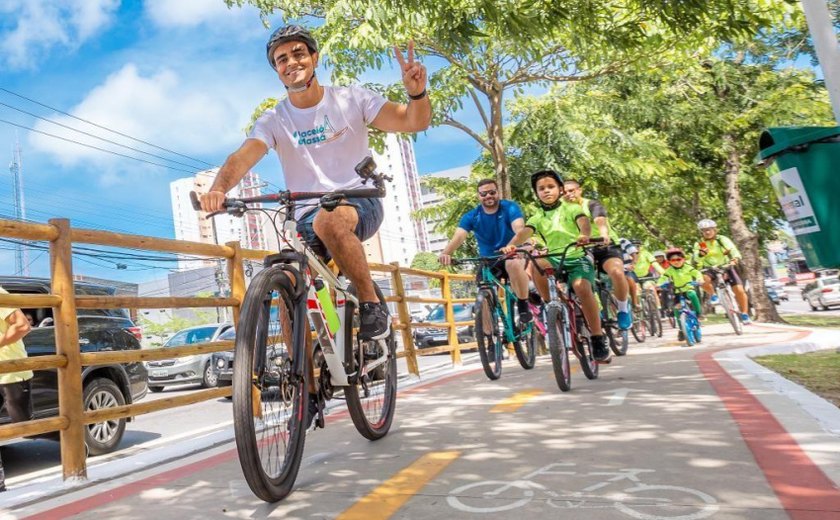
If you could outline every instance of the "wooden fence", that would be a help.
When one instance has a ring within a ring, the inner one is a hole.
[[[59,412],[57,416],[0,426],[0,441],[56,431],[60,431],[63,478],[87,478],[84,442],[84,428],[89,425],[183,406],[231,395],[231,387],[205,389],[174,397],[91,411],[84,411],[82,367],[158,360],[231,350],[233,344],[229,341],[130,351],[81,353],[76,309],[129,308],[198,308],[231,307],[235,324],[239,319],[239,309],[246,290],[245,260],[260,260],[271,252],[242,249],[236,241],[223,246],[101,231],[72,228],[67,219],[52,219],[46,225],[0,219],[0,237],[49,242],[51,295],[0,294],[0,308],[53,308],[56,348],[55,354],[0,362],[0,373],[34,370],[56,369],[58,373]],[[220,258],[226,260],[231,290],[228,298],[92,296],[74,294],[72,246],[79,243]],[[416,356],[450,352],[452,363],[461,364],[460,349],[475,347],[475,343],[458,344],[457,328],[474,323],[454,321],[453,304],[471,302],[474,298],[452,298],[452,282],[473,280],[473,276],[411,269],[394,264],[370,264],[371,271],[391,274],[393,294],[385,300],[396,303],[397,311],[393,327],[401,333],[403,347],[397,357],[405,357],[410,374],[421,375]],[[421,327],[448,328],[448,345],[420,350],[415,349],[411,328]],[[440,280],[441,297],[431,298],[408,295],[403,282],[403,275]],[[444,304],[446,323],[412,322],[408,303]]]

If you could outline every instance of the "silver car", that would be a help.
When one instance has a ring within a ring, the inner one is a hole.
[[[803,291],[803,297],[808,303],[813,311],[820,307],[824,310],[829,310],[829,306],[836,306],[840,305],[840,278],[836,277],[821,277],[806,285]]]
[[[218,375],[211,365],[212,353],[163,360],[145,362],[148,373],[148,388],[153,392],[161,392],[165,385],[199,383],[205,388],[218,386]],[[196,326],[181,330],[171,337],[162,347],[165,348],[216,341],[220,335],[233,327],[232,323],[218,323]]]

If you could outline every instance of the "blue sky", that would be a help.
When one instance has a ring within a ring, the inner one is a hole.
[[[283,95],[282,85],[267,64],[262,49],[269,33],[253,8],[227,10],[222,0],[154,0],[134,1],[104,0],[0,0],[0,89],[0,119],[153,162],[169,164],[169,169],[97,151],[0,122],[0,215],[12,215],[12,183],[8,168],[16,131],[22,147],[27,218],[41,222],[53,217],[69,217],[75,226],[165,237],[173,237],[168,183],[198,169],[218,164],[244,140],[243,131],[255,106],[266,97]],[[446,127],[432,129],[417,138],[415,149],[420,172],[427,173],[469,164],[478,156],[479,148],[465,133]],[[75,264],[76,273],[126,280],[148,279],[166,275],[166,269],[128,271],[82,261]],[[189,157],[184,158],[102,130],[23,99],[13,93]],[[34,116],[45,118],[185,164],[165,161],[53,125]],[[282,185],[279,163],[272,153],[254,169],[270,182]],[[396,63],[391,70],[373,71],[362,79],[386,83],[399,79]],[[47,255],[30,254],[33,275],[48,275]],[[13,274],[14,263],[10,252],[0,249],[1,274]],[[322,81],[329,83],[327,71],[320,70]],[[278,16],[271,25],[282,23]]]

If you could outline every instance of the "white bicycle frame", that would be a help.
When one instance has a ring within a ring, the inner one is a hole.
[[[339,278],[308,248],[302,242],[297,231],[297,224],[296,220],[286,219],[283,226],[284,241],[290,245],[295,252],[302,253],[307,257],[309,269],[313,269],[320,278],[336,291],[336,302],[335,309],[338,315],[340,325],[335,334],[331,333],[327,325],[324,312],[316,293],[311,272],[301,272],[308,286],[307,301],[307,313],[313,325],[329,371],[332,385],[342,387],[351,385],[348,377],[356,374],[347,374],[344,367],[345,349],[353,347],[345,344],[347,326],[353,326],[346,323],[346,304],[349,299],[358,309],[359,303],[358,298],[348,291],[348,282],[343,276]],[[389,350],[385,347],[383,356],[364,366],[363,376],[388,360]]]

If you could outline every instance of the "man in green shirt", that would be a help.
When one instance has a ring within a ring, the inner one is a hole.
[[[32,419],[31,390],[30,382],[34,375],[32,371],[17,372],[0,374],[0,407],[4,406],[13,422],[26,421]],[[22,339],[31,329],[28,319],[19,309],[0,307],[0,362],[28,357]],[[0,491],[5,491],[5,473],[0,459]],[[0,294],[10,294],[1,287],[0,287]]]
[[[531,180],[532,187],[540,203],[540,209],[527,220],[524,228],[520,229],[503,251],[511,252],[535,234],[539,236],[550,253],[560,253],[571,244],[585,245],[589,243],[591,231],[589,219],[578,204],[563,203],[561,199],[563,185],[560,176],[552,170],[543,170],[532,175]],[[590,329],[594,357],[597,361],[605,363],[610,361],[610,352],[603,335],[598,304],[592,289],[594,282],[594,267],[582,248],[573,248],[568,251],[562,266],[568,274],[568,281],[580,301],[583,312]],[[535,270],[533,274],[535,284],[543,299],[549,301],[548,281]],[[545,258],[539,260],[541,267],[559,267],[559,258],[550,258],[548,263]]]
[[[704,273],[703,290],[711,296],[710,303],[719,304],[719,299],[716,294],[712,282],[712,277],[705,268],[717,267],[724,271],[724,279],[731,286],[741,313],[741,319],[744,324],[749,324],[750,320],[748,312],[748,298],[740,278],[735,267],[740,261],[741,255],[737,247],[729,237],[718,235],[716,222],[710,219],[703,219],[698,222],[698,227],[704,239],[694,244],[693,251],[695,266]]]

